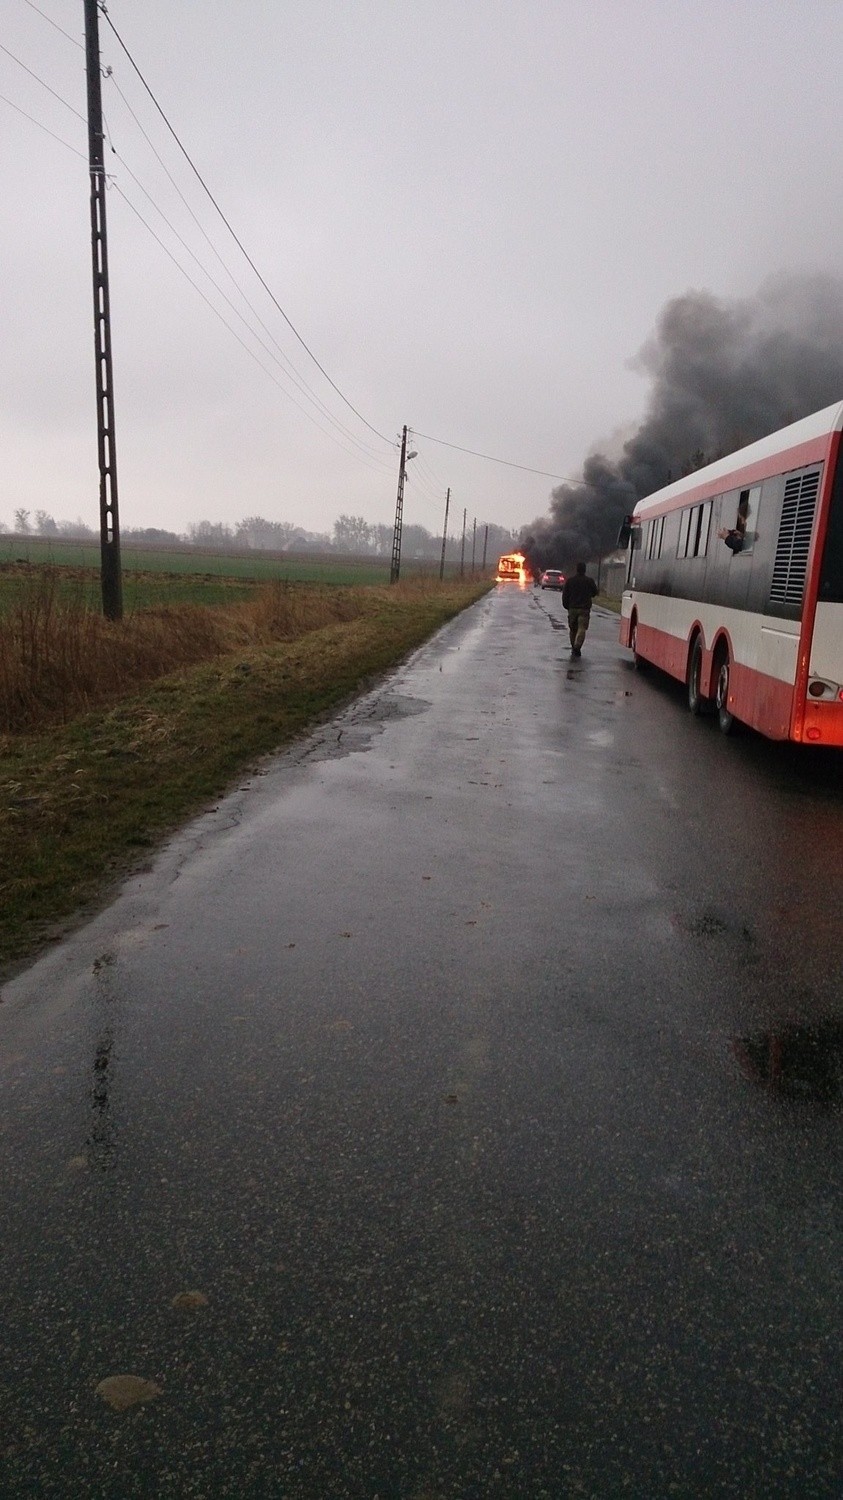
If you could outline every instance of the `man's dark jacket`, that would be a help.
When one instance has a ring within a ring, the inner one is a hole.
[[[566,579],[562,594],[562,604],[565,609],[590,609],[593,599],[597,592],[597,586],[593,578],[587,575],[576,573]]]

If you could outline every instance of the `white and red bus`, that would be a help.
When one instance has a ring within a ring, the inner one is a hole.
[[[775,739],[843,747],[843,405],[842,401],[683,478],[639,502],[624,528],[628,545],[627,584],[622,600],[621,643],[632,648],[637,666],[650,662],[686,683],[691,712],[715,708],[723,731],[729,733],[736,719]]]

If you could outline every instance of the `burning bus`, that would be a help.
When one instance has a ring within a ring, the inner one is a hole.
[[[527,582],[528,576],[525,555],[518,552],[501,556],[498,563],[497,574],[497,581],[515,581],[521,583]]]

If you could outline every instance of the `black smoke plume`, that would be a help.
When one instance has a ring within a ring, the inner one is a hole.
[[[638,500],[687,473],[843,397],[843,281],[829,276],[783,274],[769,281],[751,298],[729,301],[695,290],[669,301],[660,314],[654,334],[633,363],[653,381],[647,411],[638,431],[625,443],[619,460],[594,453],[584,464],[582,487],[564,483],[552,490],[549,515],[538,519],[522,533],[521,546],[535,565],[569,568],[577,558],[593,560],[613,550],[622,518]]]

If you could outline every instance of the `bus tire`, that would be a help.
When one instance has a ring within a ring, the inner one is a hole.
[[[715,703],[718,719],[718,724],[721,732],[728,735],[734,732],[736,721],[728,706],[728,700],[730,680],[730,658],[727,650],[718,659],[716,671],[716,682]]]
[[[633,662],[634,666],[637,671],[645,671],[648,665],[645,659],[637,651],[637,635],[638,625],[637,618],[633,617],[630,633],[630,639],[629,644],[633,654]]]
[[[704,696],[701,690],[703,655],[701,640],[698,636],[694,642],[691,652],[686,680],[688,708],[692,715],[701,716],[710,709],[710,700]]]

